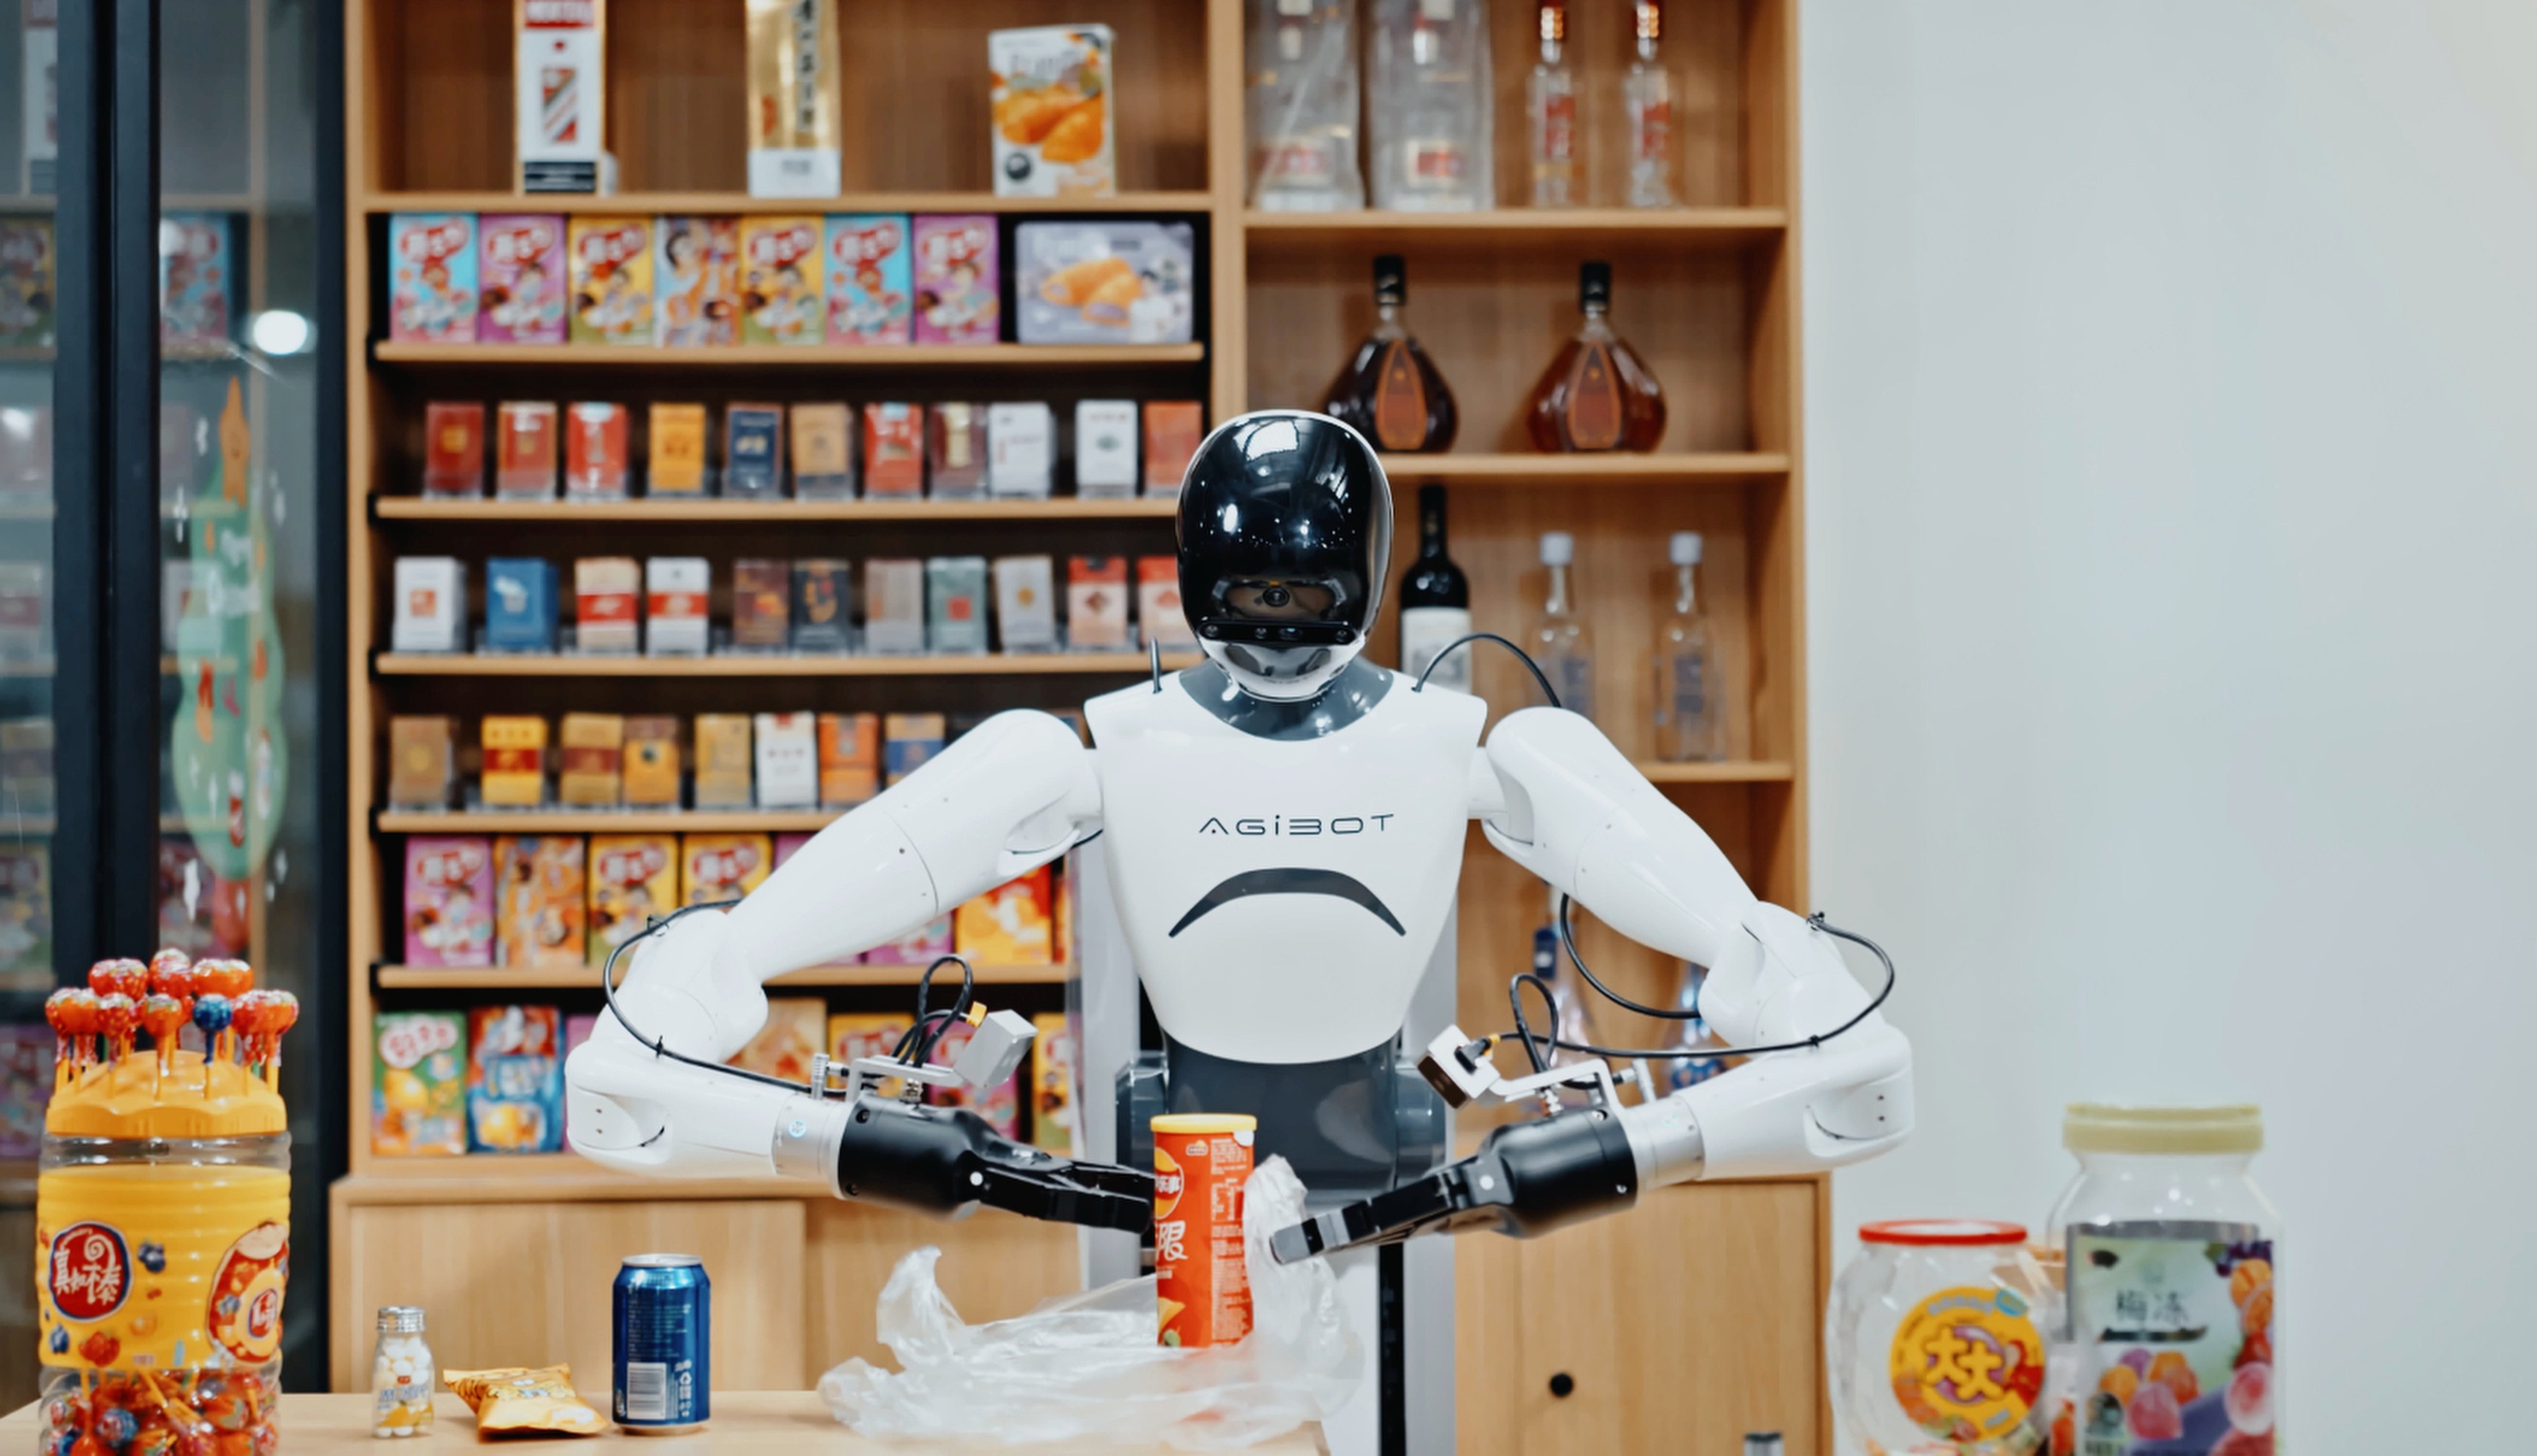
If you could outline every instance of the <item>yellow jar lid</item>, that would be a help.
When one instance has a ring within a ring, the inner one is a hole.
[[[1151,1120],[1151,1130],[1157,1134],[1198,1135],[1243,1133],[1257,1131],[1257,1117],[1246,1114],[1184,1113],[1155,1115]]]
[[[2264,1146],[2261,1108],[2254,1105],[2233,1105],[2198,1108],[2137,1107],[2080,1103],[2067,1106],[2062,1138],[2068,1151],[2143,1155],[2218,1155],[2254,1153]]]
[[[213,1060],[207,1094],[203,1055],[195,1050],[172,1048],[163,1078],[155,1048],[135,1050],[114,1061],[89,1068],[55,1091],[46,1113],[45,1130],[49,1135],[120,1138],[203,1138],[277,1133],[288,1129],[284,1099],[260,1076],[227,1057]]]

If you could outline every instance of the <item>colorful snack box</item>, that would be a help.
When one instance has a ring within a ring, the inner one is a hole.
[[[1194,231],[1189,223],[1128,220],[1026,222],[1015,227],[1016,341],[1036,345],[1186,344],[1193,338],[1195,310]]]
[[[792,649],[807,653],[845,653],[850,647],[851,564],[843,559],[811,558],[794,562]]]
[[[969,1109],[1002,1136],[1011,1139],[1020,1138],[1020,1069],[1015,1072],[1001,1082],[980,1089],[961,1085],[930,1087],[927,1100],[934,1106]],[[968,1023],[956,1020],[945,1026],[927,1055],[929,1064],[950,1066],[975,1032]]]
[[[626,718],[622,761],[622,791],[625,804],[677,807],[681,794],[680,726],[677,718],[665,716],[635,716]]]
[[[649,457],[647,471],[647,493],[654,497],[702,497],[706,484],[706,407],[693,403],[653,403],[648,410]]]
[[[762,713],[755,716],[756,801],[762,808],[809,807],[818,803],[818,763],[814,715],[808,713]]]
[[[45,1113],[53,1084],[53,1035],[48,1027],[35,1025],[0,1026],[0,1158],[35,1158],[40,1152]]]
[[[853,430],[851,409],[842,403],[795,404],[789,411],[795,495],[802,499],[847,500],[856,496],[856,482],[853,466]]]
[[[825,221],[827,342],[834,345],[880,346],[909,344],[912,337],[912,278],[908,218],[898,215],[831,215]]]
[[[629,497],[629,432],[627,409],[620,405],[604,402],[574,402],[566,412],[564,493],[567,500],[594,501],[619,501]]]
[[[1138,556],[1136,565],[1138,615],[1146,642],[1170,650],[1190,650],[1198,647],[1198,640],[1186,617],[1180,588],[1178,558],[1168,555]]]
[[[1008,653],[1048,653],[1059,648],[1055,601],[1053,557],[1042,555],[997,557],[993,564],[1001,651]]]
[[[790,565],[782,559],[743,558],[734,562],[732,648],[742,651],[783,651],[788,645],[792,605],[790,599]]]
[[[622,800],[621,764],[625,725],[621,715],[570,712],[562,718],[558,731],[560,763],[557,790],[561,803],[584,806],[615,806]]]
[[[574,216],[568,224],[567,237],[572,302],[569,337],[573,344],[648,347],[656,342],[653,271],[652,220],[644,217]]]
[[[695,721],[696,749],[694,804],[698,808],[747,808],[752,805],[752,778],[753,762],[751,718],[741,714],[699,714]]]
[[[996,221],[991,215],[919,216],[913,220],[914,340],[920,344],[969,345],[997,343],[1001,336],[999,248]]]
[[[474,343],[477,333],[476,218],[471,214],[400,214],[392,216],[389,226],[390,282],[390,339],[401,342]]]
[[[870,799],[878,792],[881,762],[881,725],[878,716],[871,713],[817,715],[819,800],[823,807],[850,807]]]
[[[975,966],[1043,966],[1058,960],[1053,948],[1054,876],[1049,866],[1043,866],[960,904],[954,914],[954,947]]]
[[[404,958],[408,965],[427,967],[483,967],[492,964],[494,885],[490,843],[482,836],[414,836],[406,841],[404,915]]]
[[[0,347],[41,348],[55,346],[55,232],[50,218],[17,216],[0,218]]]
[[[1142,407],[1144,494],[1177,496],[1189,465],[1203,439],[1203,406],[1198,401],[1146,401]]]
[[[709,649],[710,565],[706,558],[655,556],[646,561],[646,653],[655,656],[703,656]]]
[[[1112,32],[1102,24],[1000,30],[989,33],[995,187],[998,197],[1108,196],[1116,193],[1116,171],[1110,115]]]
[[[752,345],[814,346],[825,342],[825,317],[823,300],[822,222],[818,217],[751,216],[740,223],[742,342]]]
[[[1061,1156],[1073,1156],[1079,1123],[1076,1064],[1079,1040],[1073,1018],[1063,1013],[1037,1013],[1031,1018],[1035,1034],[1029,1060],[1031,1083],[1031,1140],[1033,1145]]]
[[[422,492],[425,498],[480,498],[485,494],[487,443],[485,433],[485,406],[475,402],[429,402],[425,406],[424,454]]]
[[[740,263],[740,226],[734,218],[674,216],[660,219],[656,275],[659,302],[657,323],[661,345],[672,348],[733,345],[739,338]]]
[[[525,0],[516,8],[514,107],[520,191],[532,193],[595,193],[602,190],[602,169],[614,170],[604,151],[606,93],[606,0]]]
[[[162,342],[164,346],[217,346],[228,343],[233,316],[234,287],[231,220],[226,213],[163,213],[158,226]]]
[[[465,1014],[457,1011],[382,1012],[373,1016],[372,1152],[380,1157],[456,1156],[466,1153],[467,1028]]]
[[[586,961],[587,893],[586,845],[580,836],[504,836],[496,837],[493,847],[498,902],[496,916],[496,963],[517,969],[577,967]]]
[[[1051,493],[1056,441],[1053,411],[1045,402],[1011,402],[995,404],[989,408],[989,491],[998,498],[1047,498]]]
[[[772,870],[772,843],[765,834],[737,833],[733,834],[688,834],[682,838],[682,904],[708,905],[739,899],[760,885]],[[810,1044],[815,1048],[817,1042],[815,1035]]]
[[[480,791],[484,804],[498,806],[534,806],[545,802],[545,752],[548,740],[548,721],[541,716],[486,716],[481,723],[482,774]]]
[[[1075,412],[1075,476],[1077,495],[1088,498],[1129,498],[1136,493],[1140,474],[1139,466],[1137,402],[1130,400],[1087,400],[1077,402]]]
[[[1250,1331],[1252,1310],[1241,1204],[1242,1188],[1253,1169],[1257,1118],[1243,1114],[1163,1114],[1151,1120],[1155,1167],[1154,1230],[1158,1302],[1158,1344],[1185,1348],[1236,1343]]]
[[[848,1067],[858,1057],[887,1057],[914,1024],[911,1016],[887,1013],[836,1013],[827,1017],[826,1040],[831,1061]],[[885,1078],[874,1086],[875,1095],[895,1100],[904,1091],[904,1078]]]
[[[390,722],[390,775],[388,792],[390,805],[401,808],[446,808],[456,772],[455,730],[453,719],[437,716],[396,716]]]
[[[772,866],[780,870],[813,836],[810,833],[795,831],[780,833],[774,836]]]
[[[904,403],[874,403],[864,406],[865,494],[870,498],[917,498],[924,492],[926,406]]]
[[[499,500],[550,500],[555,497],[559,451],[558,410],[552,402],[502,402],[497,409],[495,444],[496,469],[494,493]]]
[[[729,1065],[795,1082],[806,1082],[811,1074],[812,1059],[826,1047],[826,1003],[815,997],[769,997],[766,1022],[748,1044],[729,1059]]]
[[[748,182],[751,196],[828,198],[841,190],[840,117],[839,0],[748,0],[745,11],[747,45]]]
[[[923,561],[905,558],[873,558],[865,561],[865,651],[876,654],[922,654],[925,643],[925,582]]]
[[[1126,558],[1078,555],[1068,558],[1068,634],[1070,647],[1076,651],[1120,651],[1129,647],[1128,628],[1129,616],[1128,564]]]
[[[554,564],[542,558],[489,558],[487,563],[486,618],[482,646],[488,651],[551,653],[555,649],[558,609]]]
[[[546,1153],[562,1151],[563,1086],[560,1010],[553,1006],[478,1006],[470,1009],[467,1098],[470,1152]]]
[[[637,650],[641,573],[638,563],[629,557],[586,557],[575,560],[577,650],[585,654],[632,654]]]
[[[925,966],[950,952],[952,945],[951,916],[946,914],[939,917],[905,935],[873,947],[865,952],[862,959],[865,964]]]
[[[562,216],[538,214],[495,214],[479,217],[479,305],[476,322],[478,342],[492,344],[553,345],[566,341],[566,300],[569,273],[565,250],[566,224]]]
[[[943,715],[931,713],[891,713],[884,718],[884,764],[885,786],[895,786],[941,750],[945,742],[946,723]]]
[[[589,903],[587,946],[590,965],[604,966],[611,951],[641,930],[652,917],[668,915],[679,903],[679,859],[676,836],[654,834],[592,835],[587,851]]]
[[[927,561],[928,651],[943,655],[986,654],[989,644],[987,601],[988,561],[984,556],[939,556]]]
[[[399,556],[393,568],[394,599],[391,631],[391,650],[402,653],[451,653],[464,649],[464,620],[466,601],[466,572],[464,564],[451,557]]]
[[[737,499],[777,499],[782,497],[783,412],[781,406],[732,404],[725,411],[726,437],[723,496]]]
[[[986,496],[989,444],[987,405],[954,402],[933,405],[927,430],[927,470],[930,495],[939,499],[974,499]]]

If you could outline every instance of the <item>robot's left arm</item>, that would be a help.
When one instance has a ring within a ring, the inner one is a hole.
[[[1472,1157],[1368,1202],[1326,1215],[1279,1235],[1280,1257],[1405,1236],[1428,1228],[1481,1226],[1528,1235],[1629,1206],[1641,1190],[1692,1179],[1798,1174],[1860,1161],[1898,1144],[1913,1126],[1909,1042],[1876,1012],[1829,934],[1789,911],[1758,900],[1708,836],[1634,768],[1589,721],[1571,712],[1538,707],[1510,714],[1492,733],[1473,771],[1473,811],[1492,845],[1631,939],[1709,969],[1700,1004],[1706,1022],[1730,1047],[1818,1043],[1753,1057],[1740,1067],[1668,1096],[1622,1107],[1613,1099],[1495,1130]],[[1529,1088],[1541,1078],[1505,1083],[1460,1029],[1450,1029],[1433,1044],[1424,1069],[1451,1102]]]

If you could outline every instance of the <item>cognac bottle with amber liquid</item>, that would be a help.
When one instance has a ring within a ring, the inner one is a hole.
[[[1610,266],[1602,262],[1587,262],[1581,266],[1580,302],[1584,317],[1581,326],[1537,383],[1532,394],[1528,427],[1535,447],[1545,452],[1653,451],[1661,440],[1666,422],[1660,387],[1629,346],[1614,333],[1607,320],[1610,297]]]
[[[1453,395],[1423,348],[1401,326],[1399,314],[1405,301],[1405,266],[1399,255],[1383,255],[1373,261],[1378,323],[1330,389],[1327,412],[1355,428],[1384,452],[1443,452],[1452,446],[1458,422]]]

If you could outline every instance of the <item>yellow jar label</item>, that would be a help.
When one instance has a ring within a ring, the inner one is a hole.
[[[1896,1399],[1915,1424],[1934,1435],[1960,1443],[2002,1440],[2021,1425],[2042,1393],[2045,1354],[2027,1302],[2013,1292],[1988,1285],[1944,1289],[1919,1301],[1901,1321],[1890,1348],[1891,1382]]]
[[[131,1164],[58,1169],[38,1174],[35,1283],[40,1293],[40,1360],[45,1365],[80,1368],[196,1368],[270,1361],[280,1350],[282,1305],[289,1269],[289,1173],[273,1169]]]

